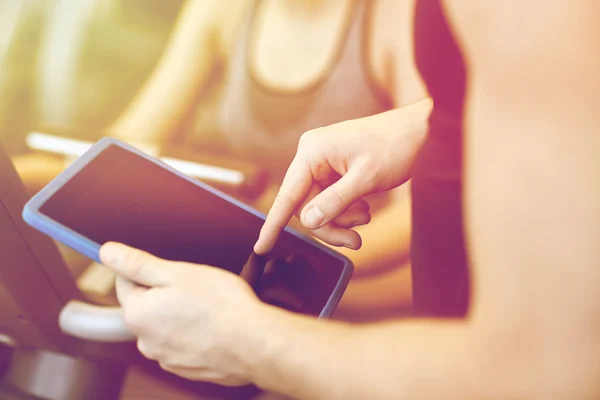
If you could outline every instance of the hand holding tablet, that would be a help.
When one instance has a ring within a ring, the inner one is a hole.
[[[166,260],[213,266],[237,274],[242,274],[264,220],[263,215],[203,183],[188,177],[157,160],[113,139],[105,138],[95,145],[27,203],[23,212],[24,218],[30,225],[96,261],[100,261],[99,252],[101,246],[109,241],[122,243]],[[302,294],[290,307],[297,312],[324,317],[331,315],[348,283],[353,267],[347,259],[328,248],[287,228],[273,250],[267,257],[262,275],[272,285],[276,280],[287,292],[289,301]],[[301,258],[304,272],[291,268],[287,276],[284,268],[273,268],[278,262]]]

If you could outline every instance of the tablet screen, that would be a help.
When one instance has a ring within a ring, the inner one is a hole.
[[[99,244],[109,241],[120,242],[149,252],[164,259],[216,266],[246,277],[263,300],[297,312],[319,315],[329,299],[342,275],[346,262],[287,232],[283,233],[272,253],[266,258],[253,254],[252,249],[263,223],[263,219],[176,175],[151,161],[116,145],[111,145],[88,164],[41,206],[40,212],[76,232]]]

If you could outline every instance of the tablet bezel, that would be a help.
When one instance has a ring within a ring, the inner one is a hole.
[[[27,224],[88,257],[100,263],[99,254],[101,245],[71,229],[41,212],[40,208],[72,178],[83,169],[105,150],[111,146],[117,146],[146,159],[197,186],[244,210],[265,221],[265,214],[214,188],[205,183],[192,178],[178,171],[161,161],[131,146],[110,137],[106,137],[100,140],[45,187],[27,202],[23,210],[23,218]],[[335,309],[350,280],[354,267],[350,260],[341,254],[309,237],[287,226],[285,231],[323,251],[343,262],[343,268],[338,281],[326,304],[321,311],[318,317],[329,317]]]

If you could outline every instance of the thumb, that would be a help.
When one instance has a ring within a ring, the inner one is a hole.
[[[160,286],[164,286],[172,283],[173,279],[173,275],[170,269],[165,267],[169,262],[158,258],[146,252],[119,243],[109,242],[100,247],[100,258],[103,264],[120,276],[136,284],[149,287]]]
[[[301,220],[303,225],[309,229],[314,230],[322,227],[335,219],[339,216],[357,200],[371,192],[373,188],[373,184],[372,173],[364,166],[355,165],[343,176],[336,182],[328,187],[310,201],[304,208],[301,213]]]

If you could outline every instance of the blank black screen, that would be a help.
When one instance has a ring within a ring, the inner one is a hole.
[[[42,213],[80,234],[100,244],[110,241],[120,242],[149,252],[164,259],[216,266],[244,276],[253,276],[251,284],[263,300],[306,314],[319,315],[343,273],[344,261],[287,232],[283,233],[272,253],[267,258],[255,256],[252,250],[264,220],[178,176],[151,161],[113,144],[96,157],[48,200],[40,209]]]

